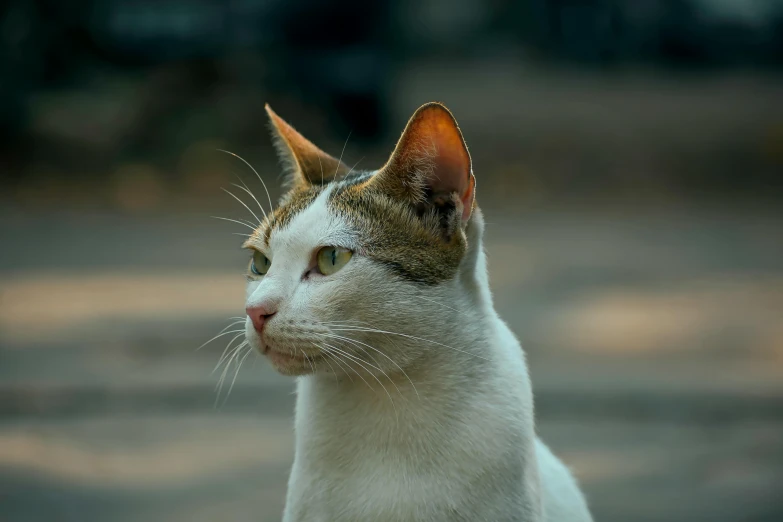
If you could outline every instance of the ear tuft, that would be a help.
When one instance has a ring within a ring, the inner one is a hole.
[[[349,170],[341,161],[324,152],[300,134],[294,128],[281,118],[266,104],[265,109],[269,117],[275,146],[290,182],[294,188],[299,188],[326,183],[341,175],[346,174]]]
[[[458,124],[449,110],[441,103],[433,102],[421,106],[412,116],[386,165],[376,174],[374,182],[393,197],[409,200],[419,208],[435,207],[441,209],[451,207],[461,213],[461,223],[465,224],[470,217],[475,197],[475,180],[472,170],[472,161]]]

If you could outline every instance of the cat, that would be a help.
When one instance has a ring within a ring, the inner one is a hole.
[[[399,521],[586,522],[592,520],[584,498],[570,472],[535,435],[532,391],[522,346],[493,308],[482,241],[484,219],[476,201],[476,184],[471,159],[461,131],[450,111],[441,103],[427,103],[414,112],[387,163],[377,171],[356,171],[312,144],[266,106],[276,146],[287,175],[287,191],[276,208],[269,212],[243,245],[252,252],[247,274],[245,337],[250,346],[260,351],[279,373],[296,377],[295,451],[283,517],[283,522],[395,522]]]

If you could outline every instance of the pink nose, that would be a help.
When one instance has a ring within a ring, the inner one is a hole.
[[[256,331],[261,334],[265,325],[270,318],[275,315],[276,311],[262,305],[263,306],[250,306],[246,307],[246,313],[250,318]]]

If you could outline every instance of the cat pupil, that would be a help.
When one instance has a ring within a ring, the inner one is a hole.
[[[333,265],[336,265],[336,249],[332,249],[331,254],[331,261]]]

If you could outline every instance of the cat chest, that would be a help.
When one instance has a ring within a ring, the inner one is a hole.
[[[386,469],[371,468],[372,463],[368,461],[358,468],[327,472],[320,469],[313,469],[306,466],[293,470],[288,503],[293,511],[299,514],[298,520],[385,521],[449,519],[438,515],[448,513],[454,509],[449,503],[449,499],[455,497],[449,493],[450,488],[431,477],[406,474],[402,468],[384,463]]]

